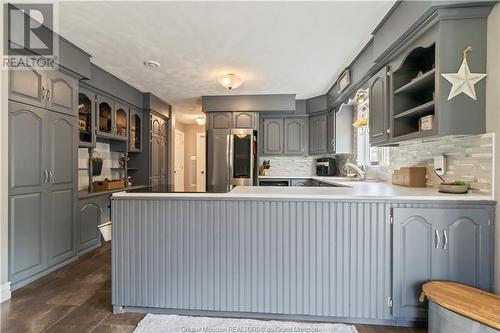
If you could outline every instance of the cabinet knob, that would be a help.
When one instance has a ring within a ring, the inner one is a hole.
[[[43,86],[41,91],[42,93],[42,99],[46,100],[45,99],[45,97],[46,91],[44,87]]]

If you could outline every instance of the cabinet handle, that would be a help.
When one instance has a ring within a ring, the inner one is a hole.
[[[47,183],[48,178],[48,174],[47,170],[44,170],[43,173],[43,182],[46,183]]]
[[[46,100],[45,99],[45,93],[46,91],[44,87],[42,87],[42,99]]]
[[[51,96],[51,92],[48,88],[47,90],[47,100],[50,101]]]
[[[447,230],[443,230],[443,250],[446,250],[447,245],[448,241],[448,239],[446,231]]]
[[[438,249],[439,247],[440,239],[438,230],[436,228],[435,233],[435,248]]]
[[[49,182],[52,183],[53,179],[53,175],[52,171],[49,170],[48,172],[49,174]]]

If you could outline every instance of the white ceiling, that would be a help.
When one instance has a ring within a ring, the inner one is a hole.
[[[204,95],[296,93],[298,98],[307,98],[326,92],[341,71],[369,40],[371,32],[395,3],[390,1],[269,2],[102,2],[59,2],[59,28],[60,34],[94,56],[92,61],[142,91],[151,92],[174,105],[178,119],[182,122],[191,123],[201,112],[200,97]],[[233,91],[227,91],[216,82],[216,76],[229,72],[236,73],[244,78],[243,84]],[[144,60],[155,60],[161,63],[161,68],[149,69],[143,65]]]

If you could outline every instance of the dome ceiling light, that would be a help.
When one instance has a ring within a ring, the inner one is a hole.
[[[235,89],[236,88],[240,86],[243,81],[243,79],[239,76],[235,74],[230,73],[228,74],[221,75],[217,77],[217,81],[225,88],[229,90]]]

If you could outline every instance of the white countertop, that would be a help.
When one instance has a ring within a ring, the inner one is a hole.
[[[310,178],[336,185],[339,187],[305,187],[253,186],[239,186],[227,193],[132,193],[122,192],[114,193],[113,197],[124,197],[135,198],[133,197],[152,198],[198,198],[259,199],[303,199],[307,200],[316,199],[377,200],[420,200],[443,201],[494,201],[492,195],[471,191],[467,194],[451,194],[439,193],[436,188],[411,188],[392,185],[392,183],[352,180],[341,177],[305,177],[295,177],[300,179],[305,178]],[[279,177],[269,176],[265,178],[276,179]],[[294,177],[282,177],[288,179],[290,179]]]

